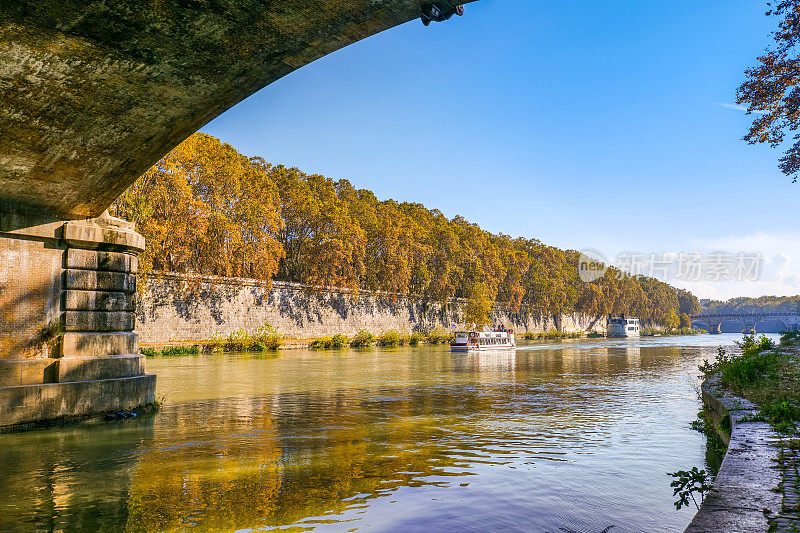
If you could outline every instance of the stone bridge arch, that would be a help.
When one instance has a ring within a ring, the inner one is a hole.
[[[757,333],[780,333],[789,330],[789,325],[783,318],[777,317],[763,317],[765,318],[756,319],[754,328]]]
[[[212,0],[205,2],[134,0],[16,0],[0,5],[0,89],[4,100],[0,115],[0,199],[47,209],[61,218],[98,217],[137,177],[175,146],[213,118],[270,83],[323,56],[379,32],[420,17],[424,0],[289,0],[265,2],[242,0]],[[435,0],[440,4],[455,4],[455,0]]]
[[[109,410],[129,409],[154,401],[155,376],[145,374],[134,325],[137,258],[145,243],[132,224],[110,217],[104,210],[152,164],[208,121],[270,83],[323,56],[355,42],[421,16],[423,9],[434,2],[445,12],[471,0],[0,0],[0,237],[0,426]]]
[[[724,318],[720,323],[720,333],[740,333],[749,325],[746,320],[739,318]]]

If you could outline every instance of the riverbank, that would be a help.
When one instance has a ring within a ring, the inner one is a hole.
[[[714,430],[728,445],[728,450],[709,494],[688,529],[687,533],[743,531],[800,531],[800,484],[798,480],[798,465],[800,461],[797,425],[800,417],[800,337],[796,333],[782,336],[780,345],[776,346],[766,338],[745,337],[739,345],[741,353],[731,354],[720,348],[718,360],[710,365],[707,361],[701,369],[707,374],[702,389],[707,428]]]

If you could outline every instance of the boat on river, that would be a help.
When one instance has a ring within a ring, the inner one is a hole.
[[[502,327],[492,328],[485,327],[481,330],[463,331],[456,332],[450,346],[451,352],[485,351],[516,348],[514,331]]]
[[[624,314],[620,316],[609,315],[607,322],[607,337],[636,337],[640,336],[640,322],[638,318],[634,317],[626,317]]]

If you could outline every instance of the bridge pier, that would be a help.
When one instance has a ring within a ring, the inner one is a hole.
[[[144,358],[139,353],[137,336],[134,332],[136,278],[138,255],[144,248],[144,238],[135,232],[133,224],[111,217],[106,213],[96,218],[62,220],[39,209],[6,203],[0,206],[0,427],[66,417],[87,415],[116,410],[130,410],[154,401],[155,376],[144,374]]]

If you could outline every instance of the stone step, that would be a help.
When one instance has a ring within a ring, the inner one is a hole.
[[[60,418],[95,414],[110,411],[129,410],[155,402],[155,374],[131,377],[99,380],[8,387],[0,387],[0,427],[14,424],[31,423]]]
[[[86,270],[74,270],[70,269],[65,272],[65,289],[70,290],[89,290],[119,292],[135,293],[136,289],[136,278],[134,275],[120,272],[110,272]]]
[[[99,251],[71,248],[67,250],[66,267],[70,269],[75,269],[105,271],[113,271],[127,273],[134,273],[138,272],[138,259],[135,255],[118,252]]]
[[[135,315],[131,312],[101,311],[66,311],[64,314],[65,319],[64,323],[66,332],[126,332],[133,331],[135,324]]]
[[[131,312],[135,310],[136,297],[132,294],[121,292],[104,292],[77,290],[68,290],[64,292],[65,310],[84,311],[127,311]]]
[[[0,359],[0,387],[28,385],[47,383],[51,383],[56,381],[58,372],[58,359],[49,359],[39,358],[37,359]]]
[[[135,354],[139,352],[138,334],[132,332],[112,333],[66,332],[62,339],[61,348],[63,357],[105,357],[111,355]]]
[[[144,356],[136,354],[102,357],[74,357],[62,358],[57,361],[57,382],[67,382],[97,380],[118,378],[140,376],[144,374]]]

